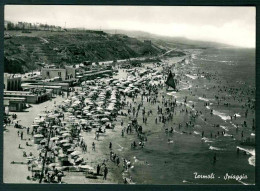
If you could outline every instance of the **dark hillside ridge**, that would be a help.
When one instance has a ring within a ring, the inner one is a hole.
[[[33,31],[30,33],[23,33],[20,31],[7,31],[4,33],[8,34],[8,38],[5,38],[4,43],[4,55],[5,59],[4,66],[4,72],[15,73],[22,73],[41,68],[42,63],[49,64],[54,64],[58,67],[64,65],[72,65],[80,63],[87,60],[95,62],[130,58],[147,56],[151,55],[153,56],[158,55],[165,51],[155,45],[148,45],[142,41],[123,35],[116,35],[92,31],[68,32]]]

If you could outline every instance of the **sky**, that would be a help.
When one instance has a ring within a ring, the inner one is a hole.
[[[255,7],[210,7],[206,6],[202,7],[182,6],[72,6],[62,5],[64,6],[50,5],[5,5],[5,20],[14,22],[23,21],[23,22],[40,23],[70,28],[103,29],[111,29],[134,30],[142,31],[165,36],[180,37],[185,37],[189,39],[198,40],[218,42],[236,46],[244,47],[255,48],[256,28],[256,11]]]

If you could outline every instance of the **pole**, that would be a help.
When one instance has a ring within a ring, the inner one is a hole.
[[[46,160],[49,147],[49,145],[51,134],[52,126],[51,128],[51,123],[49,123],[50,131],[48,136],[48,140],[46,148],[45,155],[43,161],[41,173],[39,183],[43,182],[42,181],[44,171]]]

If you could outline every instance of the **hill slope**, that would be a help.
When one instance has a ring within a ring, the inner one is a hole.
[[[164,50],[154,45],[150,46],[139,40],[123,35],[115,35],[99,32],[88,31],[86,32],[51,32],[35,31],[31,33],[22,33],[19,31],[7,31],[12,37],[4,40],[4,55],[5,59],[4,64],[5,68],[5,72],[14,73],[23,73],[40,68],[40,63],[51,64],[58,66],[67,64],[72,65],[88,60],[93,61],[100,61],[131,58],[134,57],[140,57],[150,55],[155,55],[159,54]]]
[[[119,33],[127,35],[131,37],[136,38],[140,40],[150,39],[154,43],[159,46],[167,47],[172,48],[184,49],[189,48],[217,48],[232,47],[231,45],[221,44],[223,43],[212,42],[196,40],[193,40],[182,37],[173,37],[157,35],[151,33],[140,31],[139,31],[118,30],[117,29],[117,33]],[[106,30],[106,32],[110,33],[114,33],[115,30]]]

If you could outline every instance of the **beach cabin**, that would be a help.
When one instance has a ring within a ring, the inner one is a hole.
[[[40,144],[40,143],[44,138],[45,137],[41,134],[38,134],[34,135],[34,144]]]

